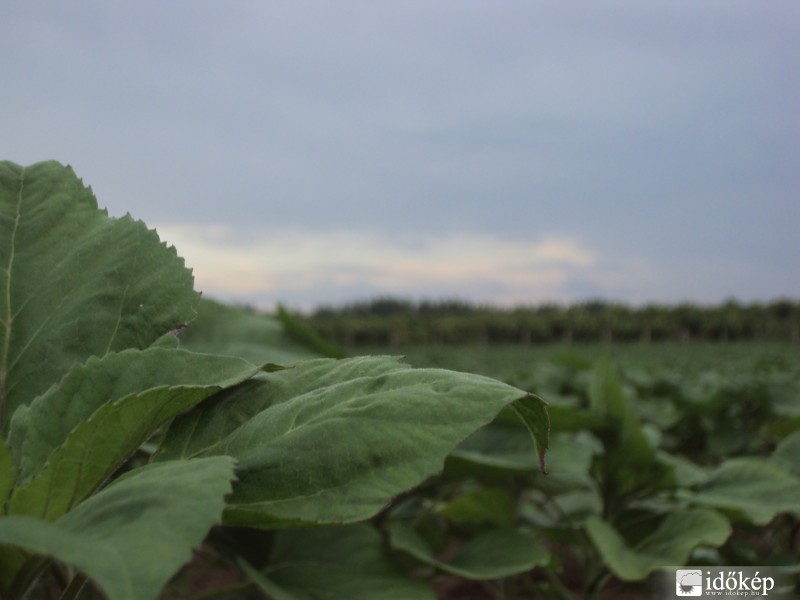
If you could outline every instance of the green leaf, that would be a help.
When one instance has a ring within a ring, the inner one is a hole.
[[[243,565],[248,575],[267,593],[276,600],[415,600],[434,600],[435,596],[429,586],[422,582],[413,580],[401,574],[391,562],[379,534],[371,526],[361,524],[342,527],[277,532],[269,562],[270,568],[269,578],[248,565]]]
[[[437,511],[442,516],[455,524],[482,524],[489,523],[501,528],[507,528],[513,524],[514,516],[514,501],[509,491],[498,489],[479,489],[460,495]]]
[[[9,416],[59,380],[70,368],[91,356],[131,348],[145,348],[168,331],[191,319],[197,295],[192,288],[192,276],[174,249],[161,243],[156,233],[130,218],[112,219],[99,209],[94,197],[69,168],[52,161],[25,167],[0,161],[0,430],[7,430]]]
[[[547,450],[549,442],[550,423],[548,414],[546,410],[544,401],[532,394],[528,394],[513,403],[512,407],[516,413],[522,420],[531,434],[531,438],[535,441],[537,448],[538,463],[541,471],[546,474],[547,470],[545,462],[545,454]]]
[[[490,421],[503,408],[527,396],[523,391],[481,376],[431,369],[413,369],[392,357],[367,357],[341,360],[322,359],[300,363],[294,368],[261,376],[220,395],[174,422],[162,446],[161,459],[226,454],[239,459],[238,482],[226,513],[226,523],[267,527],[287,523],[346,523],[371,517],[393,497],[441,470],[446,456],[465,437]]]
[[[672,467],[677,485],[683,487],[689,487],[704,482],[708,477],[708,469],[695,463],[683,456],[669,453],[661,450],[658,454],[660,460]]]
[[[548,411],[554,432],[575,432],[584,430],[597,431],[608,429],[609,421],[607,416],[589,411],[585,409],[566,405],[551,404],[548,408]]]
[[[796,431],[782,440],[777,446],[770,458],[770,462],[784,469],[795,476],[800,478],[800,431]]]
[[[278,305],[276,317],[283,325],[286,332],[292,339],[317,353],[322,357],[335,358],[343,358],[347,357],[347,353],[342,349],[326,341],[304,322],[291,315],[282,305]]]
[[[303,360],[319,357],[319,352],[293,339],[283,324],[277,319],[248,309],[224,305],[209,299],[203,298],[197,307],[198,317],[181,332],[181,342],[183,347],[193,351],[241,357],[255,364],[271,363],[288,364]]]
[[[546,494],[552,497],[554,502],[558,505],[560,496],[566,493],[575,492],[585,497],[581,504],[585,506],[590,501],[593,505],[595,500],[599,501],[597,482],[590,472],[594,461],[601,459],[603,450],[599,441],[591,434],[587,432],[575,434],[557,434],[553,438],[548,455],[552,474],[545,478],[540,478],[536,483],[536,487]]]
[[[390,527],[390,544],[394,549],[407,553],[425,564],[454,575],[473,580],[487,580],[504,578],[526,572],[538,566],[546,566],[550,560],[550,555],[530,536],[514,530],[506,529],[494,529],[479,535],[463,545],[449,562],[444,562],[437,559],[422,537],[410,527],[400,522],[393,522]]]
[[[594,371],[589,392],[590,408],[595,414],[604,416],[613,421],[616,436],[611,447],[615,450],[636,452],[642,460],[652,461],[654,452],[641,428],[640,424],[633,410],[629,399],[617,372],[609,363],[601,361],[597,365]]]
[[[497,469],[515,471],[531,471],[538,467],[537,449],[529,430],[521,423],[519,418],[515,417],[511,421],[503,413],[490,424],[478,430],[461,443],[451,454],[452,458],[470,462],[474,464]]]
[[[645,578],[652,572],[662,567],[684,565],[692,550],[698,546],[703,545],[718,547],[726,541],[731,532],[730,525],[726,519],[715,511],[701,509],[690,509],[670,513],[656,530],[633,549],[628,544],[612,525],[597,516],[588,517],[585,524],[587,534],[598,551],[607,567],[619,578],[624,581],[637,581]]]
[[[0,520],[0,542],[16,546],[32,553],[46,555],[77,568],[89,576],[111,600],[149,600],[155,598],[171,576],[190,558],[192,549],[201,542],[210,528],[220,520],[225,495],[230,492],[230,482],[233,477],[233,460],[225,457],[157,464],[137,469],[86,501],[54,523],[26,516],[9,516]]]
[[[606,418],[611,425],[596,433],[604,443],[605,455],[599,462],[603,485],[618,498],[641,488],[659,488],[670,482],[671,467],[659,461],[654,448],[650,443],[637,417],[632,408],[630,400],[616,370],[609,363],[600,362],[595,369],[589,392],[591,411]]]
[[[678,491],[682,497],[696,504],[715,508],[729,512],[735,517],[747,520],[758,525],[765,525],[778,514],[786,512],[800,512],[800,479],[771,461],[748,457],[728,459],[724,462],[708,476],[707,480],[699,485],[695,491],[683,490]]]
[[[52,388],[26,409],[20,409],[12,422],[12,437],[19,452],[19,462],[28,480],[14,492],[9,505],[9,512],[54,520],[90,494],[112,474],[126,459],[164,423],[220,390],[238,383],[256,374],[260,369],[240,359],[196,354],[180,350],[151,348],[143,351],[133,350],[107,355],[101,359],[90,359],[87,363],[72,370],[59,385]]]

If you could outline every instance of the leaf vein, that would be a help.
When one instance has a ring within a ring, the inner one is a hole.
[[[16,237],[21,218],[25,173],[25,166],[20,171],[19,188],[14,225],[12,229],[9,252],[8,265],[5,269],[6,283],[5,313],[3,322],[5,331],[2,350],[2,363],[0,363],[0,431],[2,431],[4,418],[4,411],[7,395],[7,386],[8,364],[13,321],[12,312],[11,287],[15,253]]]

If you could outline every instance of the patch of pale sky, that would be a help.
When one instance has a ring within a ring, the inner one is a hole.
[[[446,296],[455,297],[472,284],[491,285],[504,293],[488,300],[508,304],[527,298],[551,299],[563,295],[563,286],[574,276],[584,277],[597,260],[595,253],[578,241],[564,236],[550,235],[534,240],[508,240],[484,234],[455,234],[387,237],[365,231],[316,233],[288,231],[248,240],[237,239],[236,231],[223,226],[191,226],[184,223],[156,227],[163,240],[176,247],[194,273],[197,288],[213,296],[235,296],[259,305],[269,298],[275,303],[326,284],[345,292],[350,288],[353,294],[365,287],[403,295],[408,290],[434,287]]]

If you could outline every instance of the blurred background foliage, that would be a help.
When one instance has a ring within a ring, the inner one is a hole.
[[[504,308],[473,304],[457,300],[415,302],[400,298],[382,297],[335,307],[321,307],[305,317],[309,325],[324,338],[346,347],[375,346],[399,346],[409,344],[458,344],[473,343],[496,344],[527,344],[561,342],[745,341],[746,340],[800,342],[800,302],[784,299],[763,303],[743,304],[733,300],[717,305],[680,304],[676,305],[649,304],[637,307],[603,300],[593,300],[570,305],[550,304]]]

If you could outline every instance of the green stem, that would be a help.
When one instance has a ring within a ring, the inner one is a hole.
[[[586,600],[592,600],[597,597],[613,575],[609,572],[603,569],[590,583],[586,589]]]
[[[564,600],[577,600],[577,598],[564,584],[554,571],[548,568],[545,572],[553,590],[558,594],[558,597]]]
[[[72,579],[60,596],[59,600],[76,600],[86,584],[88,580],[87,576],[81,573],[77,573]]]

